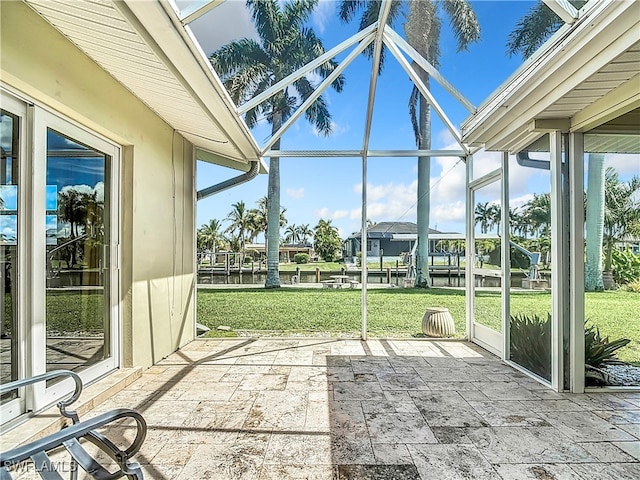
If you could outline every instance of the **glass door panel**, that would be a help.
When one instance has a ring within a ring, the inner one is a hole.
[[[46,371],[63,368],[79,372],[112,356],[110,339],[111,323],[109,304],[110,224],[109,186],[108,175],[111,160],[108,155],[84,144],[77,140],[52,129],[47,128],[46,191],[45,195],[46,213]]]
[[[474,189],[474,261],[472,266],[473,316],[473,337],[482,345],[497,354],[502,352],[502,296],[501,289],[503,273],[502,268],[502,256],[500,235],[501,209],[501,182],[500,175],[488,184]]]
[[[501,251],[500,238],[486,238],[480,239],[476,238],[475,243],[476,261],[474,265],[474,276],[475,292],[474,307],[475,313],[474,317],[476,323],[486,326],[498,332],[502,332],[501,277]]]
[[[551,296],[551,225],[550,172],[545,167],[549,163],[542,157],[549,154],[538,154],[540,162],[529,162],[541,168],[534,168],[522,165],[512,158],[509,164],[510,185],[509,200],[511,271],[510,275],[511,291],[510,300],[509,359],[517,364],[547,381],[551,381],[551,363],[552,337],[550,316],[552,311]]]
[[[10,382],[19,378],[19,348],[18,286],[17,278],[18,256],[18,190],[20,153],[20,117],[2,109],[0,116],[0,131],[1,147],[0,170],[0,289],[3,301],[0,307],[0,379],[2,383]],[[18,397],[17,390],[3,394],[0,401],[3,405]]]

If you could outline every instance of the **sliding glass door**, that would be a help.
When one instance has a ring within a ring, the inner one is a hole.
[[[118,366],[118,295],[117,256],[118,234],[116,215],[119,148],[98,136],[58,116],[38,107],[28,107],[7,94],[3,94],[2,131],[2,252],[5,305],[2,320],[2,382],[58,369],[74,370],[87,382],[103,375]],[[40,408],[67,392],[71,383],[63,382],[35,386],[31,392],[13,392],[2,401],[8,404],[15,398],[26,398],[30,409]],[[3,420],[17,413],[3,411]],[[22,137],[30,138],[28,145]]]

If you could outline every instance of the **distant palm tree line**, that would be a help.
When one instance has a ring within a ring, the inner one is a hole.
[[[207,224],[203,224],[197,231],[197,246],[200,253],[208,252],[213,253],[220,251],[231,251],[243,254],[246,250],[246,244],[255,242],[258,236],[262,233],[267,238],[268,225],[266,211],[267,197],[262,197],[257,203],[257,208],[248,209],[244,201],[240,201],[232,205],[232,209],[224,220],[212,219]],[[279,245],[283,243],[301,245],[310,245],[309,241],[314,237],[314,231],[309,224],[297,225],[288,223],[285,216],[286,208],[281,208],[280,217],[280,228],[286,227],[285,236],[280,239]],[[224,221],[228,222],[225,227]]]
[[[634,176],[627,182],[621,182],[618,173],[612,168],[606,168],[604,193],[605,201],[603,232],[604,260],[604,271],[611,271],[612,263],[612,253],[618,243],[628,240],[640,240],[640,176]],[[534,194],[534,197],[519,208],[509,210],[509,222],[510,234],[525,241],[532,241],[530,246],[542,252],[544,259],[550,245],[551,237],[551,201],[549,192],[542,194]],[[484,234],[488,233],[495,228],[498,235],[501,218],[501,207],[495,202],[485,202],[476,204],[474,215],[475,224],[480,226],[480,232]],[[585,211],[590,199],[585,194]]]

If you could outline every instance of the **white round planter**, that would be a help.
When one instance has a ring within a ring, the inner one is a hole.
[[[446,308],[428,308],[423,316],[422,325],[422,330],[425,335],[433,337],[445,337],[455,335],[455,327],[453,319],[448,309]]]

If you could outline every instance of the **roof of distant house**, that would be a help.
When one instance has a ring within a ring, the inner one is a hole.
[[[413,222],[380,222],[367,229],[367,236],[370,238],[391,238],[395,235],[417,235],[417,224]],[[360,238],[362,233],[358,231],[351,234],[348,238]],[[429,234],[439,234],[444,233],[437,230],[429,228]]]

